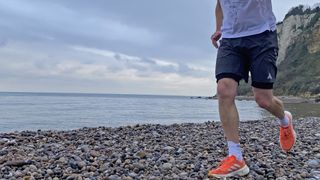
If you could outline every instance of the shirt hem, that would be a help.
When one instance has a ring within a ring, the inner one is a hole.
[[[276,31],[276,28],[264,28],[266,29],[261,29],[253,31],[245,32],[246,33],[231,34],[225,33],[225,35],[223,31],[222,33],[222,38],[238,38],[254,35],[259,34],[264,32],[268,30],[272,31]]]

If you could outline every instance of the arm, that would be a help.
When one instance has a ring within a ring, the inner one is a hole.
[[[218,48],[218,44],[217,42],[221,37],[221,29],[223,18],[223,14],[221,6],[219,0],[217,0],[217,4],[215,9],[216,23],[216,32],[211,36],[211,40],[214,47]]]
[[[217,4],[215,9],[216,21],[216,31],[221,31],[222,22],[223,18],[223,14],[222,9],[220,3],[220,2],[221,1],[217,0]]]

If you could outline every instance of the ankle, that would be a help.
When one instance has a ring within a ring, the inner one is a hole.
[[[243,159],[242,153],[240,145],[240,143],[236,143],[232,141],[228,141],[228,148],[229,156],[233,156],[232,155],[236,157],[238,159],[236,160],[242,161]]]
[[[283,118],[278,120],[280,120],[280,126],[283,127],[288,127],[289,125],[289,119],[287,115],[285,114]]]

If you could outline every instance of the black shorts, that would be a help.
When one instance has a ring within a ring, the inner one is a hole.
[[[239,83],[240,80],[243,79],[248,83],[249,71],[250,73],[253,87],[264,89],[272,89],[276,78],[277,70],[276,61],[278,53],[278,46],[277,35],[276,31],[265,31],[265,32],[255,35],[237,38],[224,38],[220,41],[220,45],[217,57],[215,75],[216,73],[217,82],[223,78],[231,78],[235,80]]]

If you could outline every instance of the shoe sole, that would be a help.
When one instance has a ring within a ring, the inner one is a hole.
[[[291,148],[287,150],[282,148],[280,141],[280,136],[279,139],[279,143],[282,150],[287,153],[288,152],[293,149],[294,146],[296,142],[296,136],[297,138],[295,130],[292,128],[293,129],[294,141],[294,142]],[[292,115],[289,111],[285,111],[285,113],[289,114],[291,123],[292,127],[293,125],[293,120]]]
[[[244,176],[250,173],[248,172],[250,171],[247,165],[245,165],[245,166],[238,170],[230,173],[228,174],[220,175],[222,174],[212,174],[208,177],[224,178],[238,176]]]

